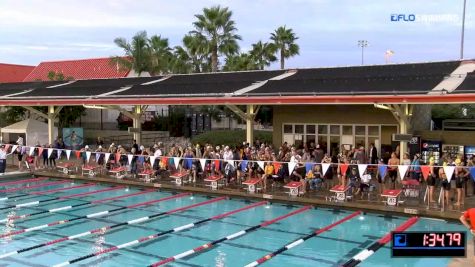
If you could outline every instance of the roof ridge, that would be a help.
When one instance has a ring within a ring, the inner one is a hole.
[[[1,63],[0,61],[0,65],[16,66],[21,67],[30,67],[34,68],[37,66],[33,65],[25,65],[21,64],[7,63]]]
[[[46,63],[63,62],[80,61],[88,61],[95,60],[106,59],[110,59],[114,57],[115,56],[111,56],[107,57],[98,57],[94,58],[78,59],[71,59],[53,60],[41,61],[40,64],[42,63]],[[126,58],[127,58],[127,56],[121,56],[119,57]]]

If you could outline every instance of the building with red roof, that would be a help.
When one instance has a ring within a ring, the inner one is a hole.
[[[35,67],[35,66],[20,65],[14,64],[10,64],[0,63],[0,83],[4,83],[21,82],[30,74]]]
[[[27,81],[48,80],[48,73],[52,71],[58,73],[62,73],[65,78],[70,78],[75,80],[94,79],[119,78],[130,77],[134,77],[138,75],[133,71],[124,69],[118,64],[111,63],[111,59],[107,57],[105,58],[82,59],[74,60],[50,61],[41,62],[36,68],[35,67],[23,81]]]

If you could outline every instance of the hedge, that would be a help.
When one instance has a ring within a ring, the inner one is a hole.
[[[217,145],[222,145],[235,146],[241,144],[246,140],[246,132],[243,130],[219,130],[215,131],[211,131],[196,136],[192,138],[192,144],[199,144],[203,145],[206,144],[210,144],[214,146]],[[254,131],[254,139],[258,139],[261,143],[264,142],[271,144],[272,142],[272,131]]]

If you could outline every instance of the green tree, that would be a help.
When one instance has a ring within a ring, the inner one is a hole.
[[[150,66],[149,71],[151,75],[154,75],[168,73],[170,70],[170,63],[173,57],[172,50],[169,46],[168,38],[163,38],[159,35],[155,35],[150,37],[149,41],[150,57],[150,63],[149,61]]]
[[[231,55],[227,57],[226,58],[225,65],[223,66],[223,70],[226,71],[237,71],[254,70],[259,69],[259,67],[254,60],[254,58],[250,55],[246,53],[240,53],[242,54],[235,55]]]
[[[227,7],[223,8],[219,6],[212,7],[203,9],[203,14],[199,14],[195,15],[197,20],[193,23],[195,30],[190,32],[191,35],[201,41],[201,50],[205,55],[209,55],[211,62],[211,72],[217,72],[219,63],[218,57],[222,55],[228,56],[235,54],[239,51],[239,44],[236,42],[242,38],[236,34],[237,30],[235,26],[235,22],[231,19],[232,13]]]
[[[265,66],[270,66],[271,62],[275,62],[277,59],[275,55],[276,51],[276,47],[275,44],[260,41],[252,45],[252,50],[249,52],[251,57],[254,61],[258,68],[258,69],[263,70]]]
[[[111,64],[117,64],[123,69],[129,70],[132,69],[136,71],[139,76],[144,72],[150,71],[151,63],[151,55],[149,47],[149,42],[146,31],[142,31],[135,34],[132,39],[130,43],[124,38],[120,37],[115,39],[114,42],[117,46],[123,49],[125,53],[125,58],[121,56],[116,56],[111,58]]]
[[[279,51],[280,57],[280,65],[281,69],[285,69],[285,59],[292,57],[299,54],[299,46],[295,42],[298,38],[291,28],[287,29],[286,26],[281,26],[272,33],[270,38],[274,43],[276,47],[277,51]]]
[[[171,61],[171,69],[173,73],[192,73],[209,72],[211,68],[210,61],[207,56],[204,49],[205,45],[204,44],[206,40],[201,36],[188,34],[183,37],[183,46],[176,46],[173,51],[173,57]]]

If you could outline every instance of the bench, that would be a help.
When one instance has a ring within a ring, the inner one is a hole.
[[[250,193],[254,193],[262,189],[258,187],[255,186],[262,180],[258,178],[252,178],[247,180],[243,182],[242,183],[242,184],[247,185],[246,190]]]
[[[336,185],[329,190],[329,191],[335,194],[326,199],[328,200],[341,201],[345,201],[349,198],[351,198],[348,193],[349,193],[350,187],[349,185],[344,187],[343,185]]]
[[[101,167],[99,166],[95,166],[87,165],[82,167],[82,175],[88,175],[90,177],[94,177],[98,172],[96,170]]]
[[[171,173],[169,177],[172,179],[175,179],[175,184],[179,186],[187,182],[182,179],[188,175],[188,172],[184,171],[186,172],[180,171],[182,172],[178,171],[176,172]]]
[[[144,170],[138,174],[138,175],[142,177],[139,179],[141,179],[146,182],[150,182],[151,180],[151,175],[155,174],[153,170]]]
[[[127,171],[127,168],[123,166],[121,167],[112,168],[109,172],[110,173],[118,179],[120,179],[124,177]]]
[[[223,176],[213,175],[204,179],[204,181],[210,183],[205,186],[210,186],[212,190],[217,190],[221,180],[225,177]]]
[[[303,185],[304,186],[302,182],[298,181],[293,181],[288,183],[284,186],[283,186],[284,188],[289,189],[288,194],[292,197],[296,197],[304,193],[299,189],[301,189]]]
[[[384,190],[381,195],[381,197],[387,198],[385,199],[387,200],[383,201],[384,203],[390,206],[396,206],[400,203],[402,203],[402,201],[399,201],[399,196],[400,196],[402,192],[403,191],[399,189],[396,189],[392,190]]]
[[[56,166],[56,168],[60,170],[60,172],[61,172],[67,175],[73,170],[74,166],[74,164],[70,162],[65,162],[61,163],[58,163]]]

